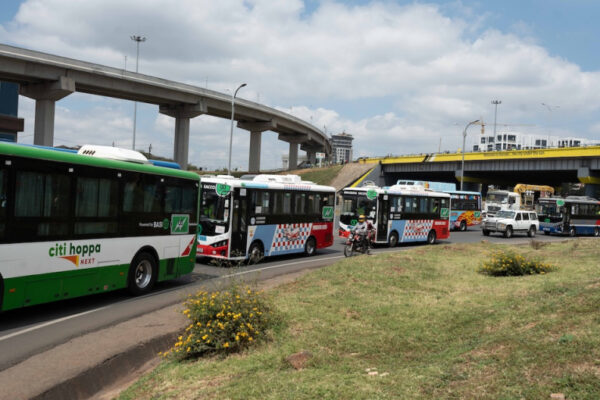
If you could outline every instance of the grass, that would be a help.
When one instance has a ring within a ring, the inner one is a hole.
[[[336,165],[332,166],[319,168],[313,168],[305,170],[300,170],[292,171],[289,173],[297,174],[301,176],[303,180],[307,180],[322,185],[329,185],[333,180],[339,173],[343,166],[344,165]]]
[[[510,247],[526,256],[539,257],[558,266],[558,270],[548,274],[519,277],[490,277],[476,272],[480,264],[498,247],[488,243],[426,246],[418,246],[405,251],[368,257],[355,257],[305,275],[294,283],[284,285],[271,292],[286,321],[274,334],[274,341],[238,354],[222,357],[217,356],[181,363],[166,361],[122,394],[122,399],[419,399],[548,399],[551,393],[564,393],[568,399],[600,399],[600,315],[597,308],[600,303],[600,247],[597,240],[578,239],[549,245],[537,250],[531,246]],[[314,355],[304,370],[294,370],[285,360],[286,356],[302,350],[309,350]]]

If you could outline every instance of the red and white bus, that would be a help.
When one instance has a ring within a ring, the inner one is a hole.
[[[387,244],[392,247],[399,243],[425,241],[431,244],[435,243],[438,239],[446,239],[450,237],[449,217],[450,213],[450,194],[433,191],[417,186],[403,186],[396,185],[383,188],[372,186],[343,189],[339,229],[339,236],[347,237],[353,225],[355,225],[359,215],[364,215],[373,224],[375,231],[375,243]]]
[[[334,197],[336,190],[332,187],[319,185],[306,181],[295,175],[271,175],[261,174],[248,179],[242,179],[224,175],[213,177],[201,177],[201,197],[197,255],[228,260],[242,260],[247,259],[251,262],[258,262],[262,257],[298,253],[313,255],[319,249],[331,246],[333,242]]]

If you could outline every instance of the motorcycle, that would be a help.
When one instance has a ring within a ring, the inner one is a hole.
[[[350,257],[354,255],[354,253],[370,254],[370,234],[363,240],[360,234],[350,233],[346,242],[344,249],[344,253],[345,257]]]

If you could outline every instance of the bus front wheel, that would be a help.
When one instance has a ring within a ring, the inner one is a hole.
[[[467,226],[466,221],[462,220],[459,227],[460,231],[464,231],[463,232],[467,230]]]
[[[131,294],[138,296],[146,293],[150,291],[156,282],[158,269],[156,260],[150,253],[142,252],[137,254],[130,266],[128,278],[128,289]]]
[[[594,236],[599,237],[600,235],[600,228],[596,227],[594,230]]]
[[[396,232],[392,232],[390,235],[388,243],[389,245],[389,247],[396,247],[398,244],[398,235]]]
[[[251,264],[256,264],[262,260],[263,256],[263,248],[260,242],[253,242],[249,250],[248,257],[248,263]]]
[[[575,237],[576,235],[576,231],[575,227],[571,227],[569,231],[569,236],[571,237]]]

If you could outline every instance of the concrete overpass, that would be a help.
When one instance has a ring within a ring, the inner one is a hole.
[[[518,183],[543,184],[559,187],[562,183],[574,183],[578,182],[586,184],[586,194],[593,197],[600,197],[600,146],[589,146],[584,147],[485,152],[465,152],[464,190],[479,190],[479,184],[489,184],[513,186]],[[380,184],[390,185],[401,179],[409,179],[460,183],[461,153],[436,153],[392,157],[363,159],[359,162],[380,164]]]
[[[20,94],[36,101],[34,136],[34,144],[53,146],[55,102],[74,92],[79,92],[159,105],[159,112],[175,118],[174,159],[185,168],[188,161],[189,131],[190,119],[203,114],[231,119],[231,95],[172,81],[96,64],[0,44],[0,80],[14,82],[20,84]],[[331,146],[326,135],[320,130],[305,121],[280,111],[247,100],[235,98],[235,118],[238,127],[250,131],[249,172],[260,171],[261,136],[264,131],[278,132],[279,139],[289,143],[290,170],[297,165],[298,147],[307,152],[308,159],[314,162],[317,151],[331,154]],[[224,135],[224,139],[227,143],[229,138]]]

